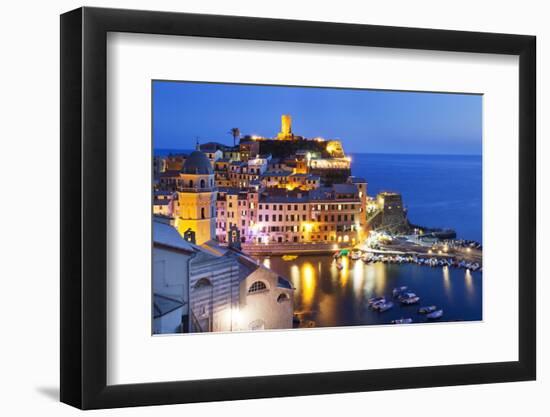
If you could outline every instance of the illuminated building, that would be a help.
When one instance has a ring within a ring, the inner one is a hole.
[[[239,155],[240,153],[239,159],[242,161],[248,161],[249,159],[257,157],[260,153],[260,143],[252,140],[253,141],[242,141],[239,145]]]
[[[326,150],[330,155],[331,156],[335,158],[344,158],[345,154],[341,142],[336,140],[331,140],[326,143]]]
[[[174,215],[177,204],[177,193],[169,191],[158,190],[154,192],[153,205],[153,214],[163,215],[164,216],[171,217]]]
[[[196,244],[201,244],[214,238],[215,236],[215,213],[216,191],[214,180],[214,172],[211,163],[208,159],[205,154],[199,151],[193,151],[186,160],[181,170],[177,185],[178,204],[175,212],[176,222],[176,227],[182,236],[189,230],[194,232]]]
[[[217,213],[216,234],[219,242],[227,242],[227,231],[235,224],[239,229],[242,243],[264,244],[275,243],[310,243],[315,242],[358,243],[366,226],[364,211],[366,205],[367,195],[361,189],[366,190],[366,183],[355,184],[347,183],[307,190],[292,190],[277,188],[262,188],[258,190],[220,189],[217,201]]]
[[[360,222],[363,226],[367,224],[367,204],[368,200],[367,189],[367,181],[363,178],[354,176],[350,176],[347,181],[348,183],[356,185],[358,190],[360,201],[361,199],[361,207]]]

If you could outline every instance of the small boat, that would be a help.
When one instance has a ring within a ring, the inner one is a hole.
[[[403,291],[398,294],[397,298],[401,301],[405,299],[412,298],[417,296],[414,292],[408,291]]]
[[[432,306],[424,306],[419,308],[418,312],[421,314],[426,314],[434,312],[437,308],[435,305],[430,305]]]
[[[377,303],[373,308],[380,312],[384,312],[392,308],[393,308],[394,304],[392,301],[387,301],[389,302],[385,302]]]
[[[397,297],[403,292],[407,290],[409,288],[406,286],[400,286],[402,287],[397,287],[393,289],[392,293],[393,297]]]
[[[372,297],[368,299],[368,303],[371,307],[372,306],[376,303],[382,302],[386,302],[386,298],[383,296],[375,296],[377,297]]]
[[[441,318],[443,315],[443,310],[440,309],[432,312],[426,315],[427,318],[431,320],[433,320]]]
[[[416,296],[412,296],[414,297],[410,297],[404,298],[400,300],[402,304],[409,305],[415,304],[419,302],[420,301],[420,297]]]
[[[352,251],[351,255],[351,259],[354,260],[359,260],[361,257],[361,252],[359,251]]]
[[[292,261],[298,258],[298,255],[283,255],[282,258],[285,261]]]
[[[409,324],[413,322],[412,318],[402,318],[400,319],[396,319],[391,321],[391,324]]]

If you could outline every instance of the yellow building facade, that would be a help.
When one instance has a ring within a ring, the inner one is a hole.
[[[216,208],[216,198],[217,192],[215,186],[214,172],[211,164],[205,154],[199,151],[194,151],[185,162],[180,175],[181,181],[177,191],[178,197],[178,202],[176,210],[176,214],[175,225],[179,233],[184,236],[186,232],[193,232],[195,237],[195,243],[199,245],[215,238]]]

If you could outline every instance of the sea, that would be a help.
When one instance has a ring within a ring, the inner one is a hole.
[[[411,223],[429,227],[452,228],[457,232],[457,238],[482,242],[482,157],[469,155],[412,155],[390,154],[352,154],[352,174],[366,178],[368,185],[368,194],[373,196],[382,191],[394,191],[402,194],[404,206],[408,209],[408,218]]]

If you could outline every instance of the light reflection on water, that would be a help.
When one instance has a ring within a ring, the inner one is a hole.
[[[317,327],[374,324],[385,324],[396,318],[411,317],[416,322],[426,321],[425,317],[417,313],[419,305],[436,305],[445,311],[442,321],[469,320],[481,320],[482,304],[482,274],[453,268],[431,268],[426,266],[385,264],[366,264],[360,260],[342,259],[343,268],[339,270],[331,256],[301,256],[293,261],[285,262],[279,257],[270,257],[267,262],[273,270],[289,278],[295,289],[295,311],[304,319],[313,321]],[[395,308],[380,314],[368,308],[368,298],[383,295],[391,299],[392,288],[406,286],[422,298],[420,304],[413,306],[402,306],[395,300]],[[266,259],[262,257],[262,263],[266,266]]]

